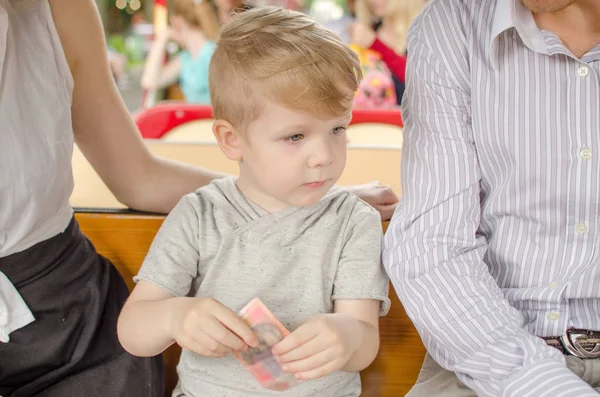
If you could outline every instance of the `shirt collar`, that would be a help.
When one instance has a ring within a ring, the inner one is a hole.
[[[521,0],[497,0],[492,23],[492,27],[489,46],[492,56],[492,62],[496,68],[497,60],[498,46],[499,36],[504,32],[512,28],[514,28],[523,42],[530,50],[543,54],[548,54],[548,49],[545,40],[536,23],[530,10],[525,7]]]

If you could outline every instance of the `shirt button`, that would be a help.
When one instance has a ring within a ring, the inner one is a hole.
[[[576,232],[580,234],[585,234],[588,230],[588,229],[587,225],[583,223],[580,223],[575,226],[575,228]]]
[[[580,158],[583,160],[587,160],[591,159],[592,155],[592,150],[589,148],[582,148],[580,152]]]
[[[587,77],[589,73],[589,69],[587,66],[583,65],[582,65],[578,68],[577,73],[577,74],[580,78],[584,78]]]
[[[547,319],[551,321],[557,321],[559,319],[560,315],[558,312],[553,311],[549,313],[548,312]]]
[[[556,289],[559,285],[559,282],[555,282],[557,281],[550,283],[548,286],[548,288],[552,289]]]

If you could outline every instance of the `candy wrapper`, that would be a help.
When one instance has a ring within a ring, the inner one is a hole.
[[[276,360],[272,353],[272,347],[288,335],[289,331],[279,322],[263,303],[260,299],[255,298],[246,305],[238,314],[251,326],[259,341],[259,345],[244,352],[234,354],[248,370],[258,381],[265,388],[278,391],[283,391],[299,383],[292,374],[284,372],[280,365]]]

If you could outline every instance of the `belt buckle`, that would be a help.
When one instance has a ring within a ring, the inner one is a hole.
[[[596,343],[594,347],[590,350],[585,349],[582,345],[589,337],[588,331],[576,329],[571,329],[566,330],[566,334],[560,337],[561,342],[566,351],[573,356],[584,359],[595,359],[600,358],[600,343]]]

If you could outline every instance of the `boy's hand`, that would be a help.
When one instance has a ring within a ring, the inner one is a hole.
[[[356,322],[356,320],[340,314],[327,314],[314,317],[298,328],[282,341],[275,345],[272,351],[282,365],[284,371],[295,374],[296,378],[302,380],[307,380],[319,378],[342,368],[354,354],[358,347],[360,336],[355,334],[356,327],[349,326],[349,322]]]
[[[181,347],[200,355],[211,357],[223,357],[234,351],[244,351],[250,346],[256,346],[258,341],[256,336],[248,324],[235,313],[219,302],[211,298],[183,298],[173,313],[171,324],[172,337]]]

